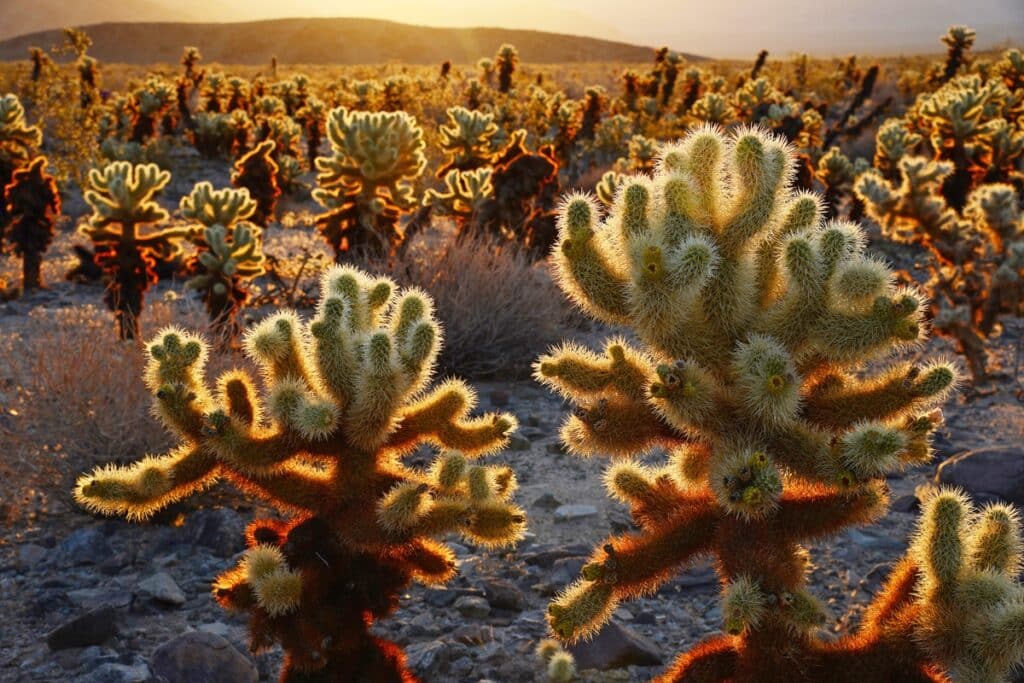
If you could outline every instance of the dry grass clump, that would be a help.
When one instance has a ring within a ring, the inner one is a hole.
[[[416,286],[428,292],[434,300],[438,317],[443,325],[445,342],[440,364],[442,370],[463,376],[511,378],[529,376],[532,360],[578,320],[559,296],[545,261],[533,264],[526,253],[511,243],[486,235],[457,236],[435,233],[418,240],[391,267],[379,268],[404,286]]]
[[[33,513],[19,505],[39,490],[65,490],[52,484],[101,462],[133,457],[142,452],[156,452],[171,445],[166,434],[149,412],[153,400],[140,378],[145,364],[141,343],[115,341],[113,315],[105,309],[90,304],[56,309],[35,308],[25,318],[5,318],[0,335],[0,429],[0,480],[5,481],[10,503],[0,510],[0,518]],[[198,307],[183,307],[175,302],[159,301],[148,308],[143,320],[143,340],[151,337],[161,328],[171,323],[202,330],[202,314]],[[211,362],[214,369],[230,367],[238,360],[234,355],[214,353]]]

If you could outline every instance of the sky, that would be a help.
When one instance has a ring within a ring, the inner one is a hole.
[[[963,22],[978,30],[978,48],[1024,43],[1024,0],[727,0],[514,0],[510,2],[447,0],[225,0],[117,0],[113,2],[70,0],[0,0],[0,22],[6,36],[49,27],[55,21],[107,21],[145,19],[220,21],[302,16],[371,17],[432,26],[488,26],[535,29],[599,37],[652,46],[667,45],[677,50],[723,58],[747,58],[763,47],[778,56],[799,51],[824,56],[853,53],[900,54],[943,51],[938,39],[949,25]]]

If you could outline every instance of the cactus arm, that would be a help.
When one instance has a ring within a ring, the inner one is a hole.
[[[646,451],[655,446],[662,445],[670,448],[682,445],[688,441],[685,437],[667,424],[650,404],[643,400],[611,394],[586,404],[579,404],[574,414],[564,421],[560,434],[562,443],[573,452],[584,456],[601,455],[605,454],[618,457]]]
[[[735,675],[739,653],[736,646],[737,637],[726,635],[722,635],[702,640],[688,652],[678,656],[667,671],[658,679],[659,683],[670,683],[709,682],[732,680]]]
[[[872,632],[896,625],[892,623],[901,619],[906,608],[913,604],[919,580],[919,570],[915,563],[908,558],[903,558],[894,566],[881,589],[870,604],[864,614],[862,625],[862,632]]]
[[[829,536],[850,525],[867,523],[877,520],[885,511],[888,504],[888,496],[883,487],[877,483],[869,483],[848,491],[839,491],[822,486],[789,486],[780,500],[777,519],[779,524],[799,538],[810,539]]]
[[[119,515],[135,520],[143,520],[169,505],[210,486],[222,475],[217,459],[195,444],[185,444],[176,450],[159,457],[150,456],[128,466],[97,467],[93,472],[78,479],[74,493],[76,502],[92,511],[108,515]]]
[[[866,381],[857,381],[851,377],[830,376],[829,380],[819,383],[807,396],[803,415],[813,423],[827,427],[846,428],[861,420],[885,420],[926,409],[943,401],[955,385],[955,370],[945,362],[922,367],[907,363],[895,366],[883,373]]]
[[[535,374],[538,379],[568,397],[597,395],[611,389],[626,396],[637,398],[643,397],[653,377],[649,369],[652,364],[649,358],[621,340],[612,340],[606,345],[605,356],[599,356],[577,345],[570,344],[554,349],[548,354],[540,358],[535,367]]]

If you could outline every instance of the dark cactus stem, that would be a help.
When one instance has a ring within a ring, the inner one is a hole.
[[[277,200],[281,193],[277,178],[279,168],[271,156],[277,143],[267,140],[259,144],[236,161],[234,165],[235,172],[232,176],[232,183],[237,187],[246,188],[257,203],[257,208],[251,220],[258,225],[266,227],[267,223],[274,218]]]
[[[601,118],[602,108],[601,98],[599,94],[595,94],[587,97],[583,114],[579,138],[587,140],[594,140],[596,127],[599,123]]]
[[[442,63],[440,73],[440,80],[447,80],[449,77],[451,69],[451,62],[447,60]]]
[[[511,88],[512,78],[514,71],[514,63],[510,60],[502,60],[499,69],[499,92],[503,94],[507,94]]]
[[[836,138],[847,133],[846,125],[854,114],[871,96],[876,83],[879,72],[879,64],[874,64],[865,73],[861,81],[859,89],[842,114],[838,122],[826,134],[823,147],[826,149],[832,145]]]
[[[177,103],[179,118],[186,130],[194,131],[195,126],[191,111],[188,104],[189,99],[188,88],[189,80],[181,79],[176,83]]]
[[[750,80],[754,80],[757,79],[760,72],[763,68],[766,62],[768,55],[768,50],[762,49],[758,54],[750,73]]]
[[[962,142],[957,140],[950,151],[950,159],[954,165],[954,171],[943,184],[942,192],[949,205],[959,212],[965,206],[968,194],[971,188],[972,179],[968,155]]]
[[[678,65],[666,62],[664,77],[661,94],[661,102],[663,106],[667,106],[670,101],[673,94],[678,75],[679,69]]]
[[[22,258],[23,274],[22,291],[42,288],[41,267],[43,256],[53,239],[55,221],[61,210],[61,202],[55,178],[45,172],[46,157],[37,157],[25,167],[15,172],[10,183],[6,186],[2,203],[13,220],[6,230],[9,249]]]
[[[689,82],[683,100],[681,108],[681,113],[688,113],[692,108],[699,97],[700,86],[701,84],[699,78]]]

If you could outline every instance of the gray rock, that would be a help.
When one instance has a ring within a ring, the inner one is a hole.
[[[74,531],[61,542],[59,547],[64,563],[76,565],[87,564],[99,564],[108,558],[113,553],[104,535],[96,527],[86,527]]]
[[[555,521],[560,521],[560,522],[576,520],[596,515],[598,510],[595,506],[587,504],[566,504],[558,507],[554,512]]]
[[[441,669],[447,662],[449,647],[444,643],[439,641],[428,641],[430,642],[417,643],[406,648],[407,665],[417,674],[426,680],[433,680]]]
[[[113,607],[104,606],[77,616],[54,629],[47,636],[47,643],[51,650],[57,650],[101,644],[118,633],[117,615]]]
[[[138,583],[136,590],[138,595],[166,605],[181,606],[186,602],[186,597],[172,577],[166,572],[159,572]]]
[[[18,566],[23,569],[31,568],[39,564],[44,561],[50,552],[47,548],[36,544],[28,543],[18,547]]]
[[[423,598],[424,602],[433,607],[441,608],[450,606],[456,600],[459,595],[457,591],[451,589],[443,588],[429,587],[424,591]]]
[[[192,513],[185,519],[184,532],[192,543],[207,548],[220,557],[229,558],[244,549],[245,545],[244,539],[245,521],[238,513],[229,508],[220,507],[202,509]]]
[[[503,579],[490,579],[484,581],[482,585],[486,599],[490,606],[494,608],[516,611],[521,611],[525,604],[525,598],[521,590],[513,582]]]
[[[950,458],[939,466],[935,479],[935,483],[948,486],[959,486],[968,492],[976,502],[999,500],[1019,505],[1024,504],[1024,452],[1019,448],[1000,446],[994,446],[968,451]]]
[[[685,588],[690,588],[710,585],[718,583],[718,576],[714,566],[707,562],[703,562],[689,568],[675,579],[670,585],[675,585]]]
[[[229,642],[216,634],[198,631],[193,631],[182,635],[164,644],[154,652],[150,665],[153,675],[167,683],[256,683],[259,677],[256,667]]]
[[[659,647],[652,641],[613,619],[591,640],[577,643],[569,648],[570,653],[575,657],[578,670],[591,669],[606,670],[622,668],[633,665],[650,666],[661,664],[664,658]]]
[[[151,678],[151,672],[144,662],[133,666],[108,662],[100,665],[85,675],[76,679],[76,683],[147,683]]]
[[[563,504],[554,495],[549,492],[546,492],[533,501],[532,506],[538,508],[546,510],[553,510],[559,508]]]
[[[574,557],[559,558],[551,566],[551,571],[546,580],[555,586],[560,587],[565,585],[577,579],[583,566],[584,566],[589,558],[578,556]]]
[[[468,595],[463,595],[456,600],[454,604],[455,609],[464,617],[468,618],[479,619],[486,618],[490,613],[490,606],[487,600],[481,597]]]
[[[512,451],[525,451],[530,450],[531,446],[530,440],[521,434],[516,433],[511,436],[507,446],[507,450]]]
[[[895,512],[906,513],[912,513],[916,511],[921,507],[916,495],[910,494],[904,494],[894,499],[891,504],[891,510]]]

